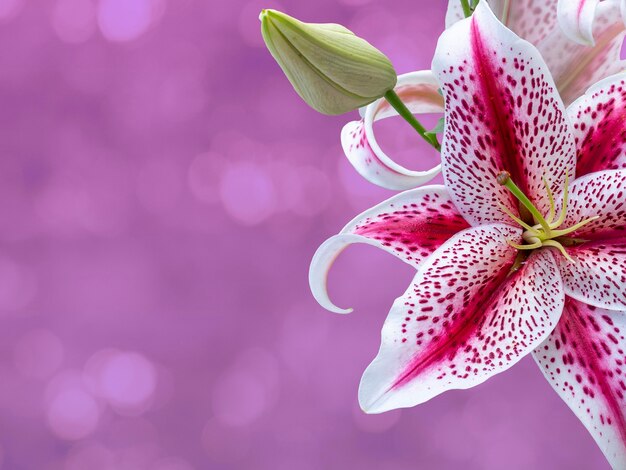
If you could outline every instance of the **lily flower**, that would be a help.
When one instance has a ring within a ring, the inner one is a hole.
[[[626,70],[626,62],[620,59],[620,52],[626,31],[620,8],[626,8],[625,0],[547,0],[540,2],[532,0],[481,0],[487,1],[496,15],[502,22],[519,36],[534,44],[540,52],[553,77],[564,103],[568,105],[583,94],[585,90],[598,81],[609,76]],[[450,26],[464,17],[458,6],[459,1],[449,0],[448,12],[446,18],[446,26]]]
[[[586,426],[614,468],[626,468],[626,217],[625,145],[626,73],[600,82],[567,109],[540,51],[504,26],[482,0],[471,18],[457,22],[441,35],[433,61],[433,72],[445,98],[445,128],[441,156],[445,184],[408,190],[359,215],[338,234],[325,242],[313,257],[309,279],[313,294],[322,306],[334,312],[349,313],[331,302],[326,289],[327,273],[338,254],[351,243],[367,243],[386,250],[416,268],[416,275],[405,293],[394,302],[383,328],[380,351],[363,375],[359,389],[359,404],[369,414],[420,404],[447,390],[470,388],[511,367],[532,352],[550,383]]]
[[[488,2],[494,13],[508,28],[537,47],[549,69],[560,95],[566,106],[582,95],[590,86],[607,77],[626,70],[626,61],[620,60],[620,52],[626,31],[620,10],[626,15],[626,0],[544,0],[540,2],[533,0],[480,0]],[[391,190],[405,190],[426,184],[440,172],[440,166],[420,172],[410,170],[398,164],[381,150],[374,133],[373,124],[376,120],[396,115],[393,111],[388,112],[384,101],[380,100],[369,105],[362,112],[363,120],[348,123],[342,131],[342,145],[347,158],[359,173],[370,182]],[[430,72],[425,71],[399,77],[396,91],[409,99],[409,106],[416,114],[442,111],[432,106],[437,100],[438,84]],[[448,28],[465,17],[460,0],[449,0],[446,22]]]

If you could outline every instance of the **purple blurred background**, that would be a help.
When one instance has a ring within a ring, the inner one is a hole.
[[[370,247],[353,247],[341,257],[331,275],[331,292],[339,305],[355,307],[356,313],[341,317],[324,311],[312,300],[307,283],[308,263],[317,246],[360,211],[392,195],[365,182],[350,167],[339,148],[339,130],[349,117],[328,118],[317,114],[301,102],[262,45],[257,16],[262,7],[280,8],[304,20],[341,22],[385,51],[400,72],[428,68],[438,34],[443,27],[445,1],[319,0],[312,2],[161,0],[0,0],[0,321],[0,467],[4,469],[82,470],[301,469],[463,469],[606,468],[605,460],[586,431],[546,383],[530,358],[474,390],[449,392],[417,408],[375,416],[362,415],[356,402],[359,377],[378,349],[380,328],[394,298],[404,292],[412,270],[393,258]],[[431,165],[436,156],[401,123],[383,123],[383,146],[414,169]]]

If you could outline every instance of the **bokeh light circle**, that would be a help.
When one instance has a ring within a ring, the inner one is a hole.
[[[220,194],[223,205],[229,215],[237,221],[245,225],[256,225],[268,218],[274,211],[276,203],[275,188],[269,173],[265,168],[258,164],[250,162],[240,162],[231,164],[222,175],[220,183]]]
[[[140,36],[147,31],[151,24],[155,15],[155,2],[152,0],[100,0],[98,11],[98,24],[102,33],[108,40],[116,42],[132,41]]]
[[[82,382],[79,375],[74,372],[66,372],[56,377],[48,386],[46,392],[47,397],[46,404],[46,418],[48,426],[58,438],[66,440],[77,440],[87,437],[95,431],[99,422],[101,411],[99,404],[86,388]]]
[[[85,367],[84,377],[89,388],[95,394],[105,400],[119,413],[125,415],[138,415],[144,412],[151,406],[157,385],[157,371],[155,365],[142,354],[134,352],[127,352],[109,349],[99,351],[90,358]]]

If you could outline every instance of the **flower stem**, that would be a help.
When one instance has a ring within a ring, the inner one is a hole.
[[[460,0],[464,15],[465,15],[465,18],[468,18],[472,13],[468,0]]]
[[[384,96],[389,103],[398,113],[401,116],[415,129],[422,138],[440,152],[441,147],[435,135],[426,135],[426,130],[422,125],[415,117],[402,101],[395,91],[393,89],[386,92]]]

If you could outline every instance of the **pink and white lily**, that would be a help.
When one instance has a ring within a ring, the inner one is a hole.
[[[620,11],[626,16],[626,0],[504,0],[480,0],[488,3],[497,17],[511,30],[537,47],[552,75],[560,95],[566,106],[582,95],[590,86],[607,77],[626,70],[626,61],[620,60],[620,52],[626,31]],[[413,171],[398,164],[379,147],[374,131],[374,121],[397,115],[382,99],[362,109],[363,120],[348,123],[342,131],[342,144],[345,154],[358,172],[371,183],[393,190],[406,190],[428,183],[440,172],[439,165],[427,171]],[[443,103],[437,92],[438,82],[429,70],[400,76],[396,89],[408,102],[410,109],[416,114],[442,112]],[[449,27],[464,18],[460,0],[450,0],[445,23]]]
[[[625,144],[626,73],[600,82],[566,109],[541,52],[504,26],[482,0],[471,18],[457,22],[441,36],[433,62],[433,72],[445,98],[445,127],[441,156],[445,186],[430,186],[408,190],[361,214],[319,248],[310,267],[310,285],[319,304],[334,312],[348,313],[331,302],[326,289],[327,273],[338,254],[351,243],[367,243],[382,248],[416,268],[416,274],[406,293],[395,301],[383,328],[381,349],[362,377],[358,398],[364,411],[373,413],[420,404],[447,390],[470,388],[507,369],[531,352],[553,387],[579,417],[614,467],[626,467],[626,195]],[[427,88],[423,96],[435,97]]]
[[[606,77],[626,70],[626,61],[620,60],[620,52],[626,31],[621,12],[626,9],[626,0],[481,0],[488,2],[494,13],[505,25],[519,36],[535,45],[541,54],[551,73],[564,103],[568,105],[584,93],[587,88]],[[450,26],[464,17],[458,6],[460,2],[453,0],[449,0],[448,12],[446,18],[446,26]]]

